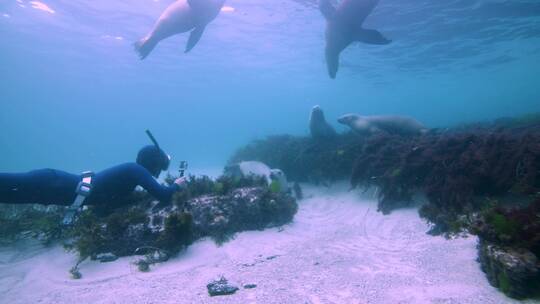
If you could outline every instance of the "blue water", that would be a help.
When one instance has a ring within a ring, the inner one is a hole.
[[[133,160],[139,147],[149,142],[143,130],[150,128],[175,162],[187,158],[193,170],[221,167],[237,147],[253,139],[276,133],[307,134],[307,121],[311,107],[317,103],[325,110],[327,118],[341,131],[334,118],[349,111],[370,114],[402,114],[412,116],[432,127],[443,127],[463,123],[540,111],[540,1],[467,0],[457,1],[383,0],[367,20],[366,26],[378,29],[394,42],[387,46],[353,45],[342,54],[342,65],[336,81],[328,78],[323,54],[325,21],[318,11],[314,0],[227,0],[226,6],[231,7],[208,26],[202,39],[190,54],[182,54],[188,36],[184,34],[163,41],[145,61],[140,61],[130,45],[146,34],[160,14],[172,1],[159,0],[44,0],[40,2],[21,0],[0,0],[0,171],[22,171],[36,168],[51,167],[76,172],[89,169],[97,170],[122,162]]]

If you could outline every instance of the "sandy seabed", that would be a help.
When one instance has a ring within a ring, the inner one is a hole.
[[[0,248],[0,303],[270,303],[540,303],[536,301],[516,301],[508,298],[489,285],[476,260],[476,237],[470,237],[451,240],[427,235],[428,226],[419,216],[415,208],[398,210],[386,216],[376,212],[376,203],[372,195],[346,191],[346,185],[342,184],[328,188],[304,187],[305,199],[299,202],[299,210],[293,223],[284,227],[238,234],[235,239],[219,247],[207,239],[197,242],[173,260],[154,266],[149,273],[141,273],[132,264],[137,257],[126,257],[111,263],[87,261],[81,264],[82,280],[72,280],[67,272],[75,263],[76,255],[64,251],[61,246],[45,247],[31,242]],[[228,296],[209,297],[205,284],[221,275],[240,287],[236,294]],[[243,284],[257,284],[255,289],[242,289]]]

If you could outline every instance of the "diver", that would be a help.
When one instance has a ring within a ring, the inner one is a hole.
[[[152,134],[147,130],[148,135],[154,144],[143,147],[138,153],[136,162],[124,163],[96,173],[88,172],[77,175],[54,169],[44,169],[36,170],[25,173],[0,173],[0,203],[15,204],[22,204],[31,203],[47,205],[53,204],[58,205],[70,206],[69,210],[64,219],[64,224],[71,224],[76,213],[84,203],[90,205],[117,204],[128,199],[138,185],[162,203],[168,203],[175,192],[183,190],[187,187],[187,181],[185,177],[177,178],[171,186],[160,185],[155,178],[159,177],[160,173],[168,169],[170,162],[170,157],[159,146]]]

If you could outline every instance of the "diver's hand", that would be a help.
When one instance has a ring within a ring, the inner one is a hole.
[[[179,190],[185,190],[187,187],[187,178],[185,177],[180,177],[175,180],[174,183],[178,186]]]

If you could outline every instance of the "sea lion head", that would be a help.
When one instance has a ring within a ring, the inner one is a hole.
[[[285,175],[282,170],[278,169],[271,169],[270,172],[270,177],[273,179],[278,179],[284,177]]]
[[[359,116],[355,114],[346,114],[342,116],[337,120],[337,121],[342,124],[349,126],[353,125],[359,118]]]
[[[320,107],[320,106],[317,105],[312,108],[310,120],[313,121],[323,121],[325,120],[324,115],[324,113]]]
[[[344,125],[348,126],[354,131],[358,133],[368,133],[374,131],[374,126],[366,118],[356,114],[345,114],[338,119],[338,122]]]

